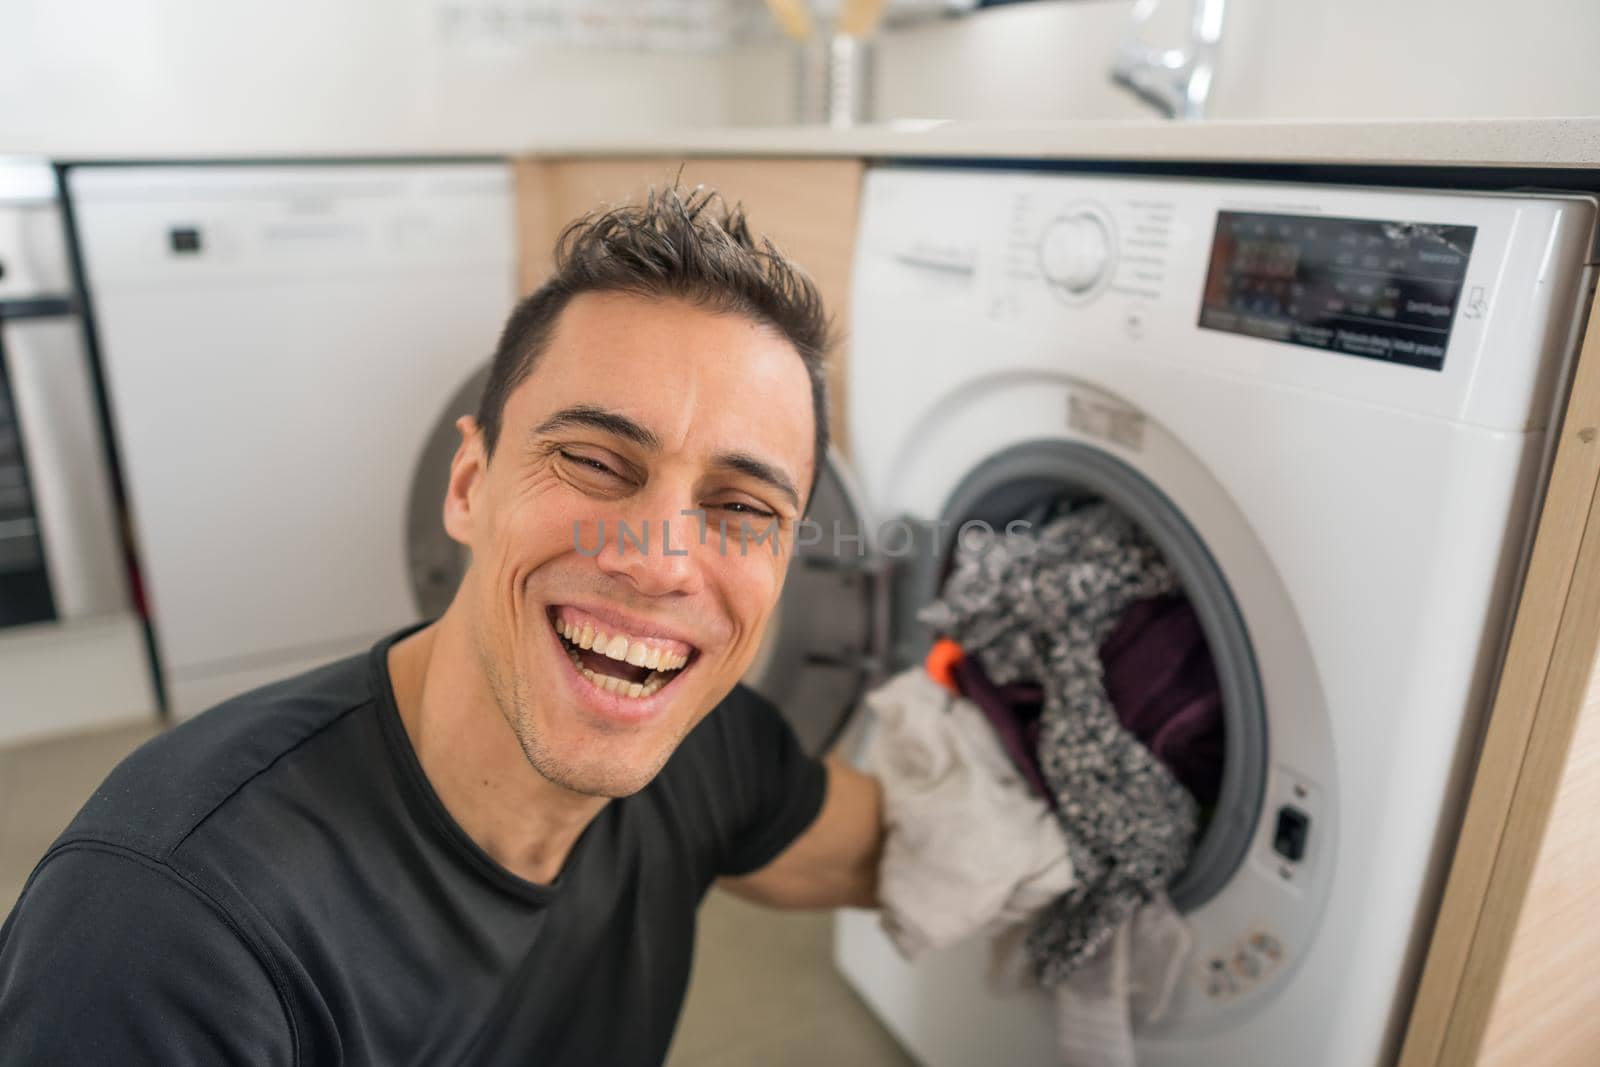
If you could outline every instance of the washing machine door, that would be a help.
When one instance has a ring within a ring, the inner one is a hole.
[[[841,457],[831,453],[818,481],[780,600],[758,653],[742,681],[780,707],[807,751],[817,755],[829,748],[843,728],[864,689],[879,672],[878,650],[884,648],[890,610],[885,595],[887,570],[882,566],[855,484]],[[476,412],[490,372],[487,364],[462,385],[440,412],[421,452],[413,478],[406,520],[407,554],[413,596],[423,618],[441,616],[455,594],[468,563],[468,552],[443,531],[441,509],[459,436],[453,424],[460,415]]]
[[[890,634],[890,570],[877,545],[861,495],[841,455],[830,453],[819,478],[790,566],[784,589],[756,658],[742,680],[780,708],[807,751],[817,755],[829,749],[842,732],[865,689],[883,673]]]

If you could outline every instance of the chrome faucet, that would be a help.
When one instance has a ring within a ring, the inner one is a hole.
[[[1215,68],[1217,49],[1222,33],[1226,0],[1190,0],[1191,11],[1189,39],[1184,48],[1155,48],[1144,42],[1139,31],[1151,18],[1162,0],[1137,0],[1132,15],[1134,29],[1132,38],[1121,47],[1112,67],[1112,80],[1151,104],[1171,119],[1203,119]]]

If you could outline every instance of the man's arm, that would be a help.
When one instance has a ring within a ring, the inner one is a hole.
[[[810,827],[772,861],[748,875],[719,879],[719,885],[740,896],[767,906],[786,908],[877,907],[877,869],[884,839],[882,793],[878,781],[851,768],[836,757],[827,758],[828,784],[823,807]]]

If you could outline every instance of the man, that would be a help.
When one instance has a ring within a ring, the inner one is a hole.
[[[561,238],[555,276],[516,310],[504,331],[478,417],[463,417],[442,519],[472,559],[456,598],[439,621],[394,635],[365,655],[241,696],[147,744],[112,774],[42,861],[0,935],[0,1063],[650,1065],[664,1058],[688,978],[696,907],[713,880],[756,901],[789,908],[872,904],[882,830],[877,783],[842,766],[808,758],[774,708],[738,685],[780,596],[792,539],[828,441],[822,363],[826,324],[813,284],[712,196],[668,192],[575,225]]]

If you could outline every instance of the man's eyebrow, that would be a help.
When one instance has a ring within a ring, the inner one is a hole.
[[[654,432],[627,416],[593,405],[575,405],[556,412],[533,429],[531,436],[538,436],[573,427],[591,428],[629,441],[649,451],[660,451],[660,440]]]
[[[751,477],[785,494],[796,508],[800,508],[800,497],[794,482],[779,468],[748,453],[733,452],[719,454],[713,457],[712,464],[717,467],[728,469]]]

